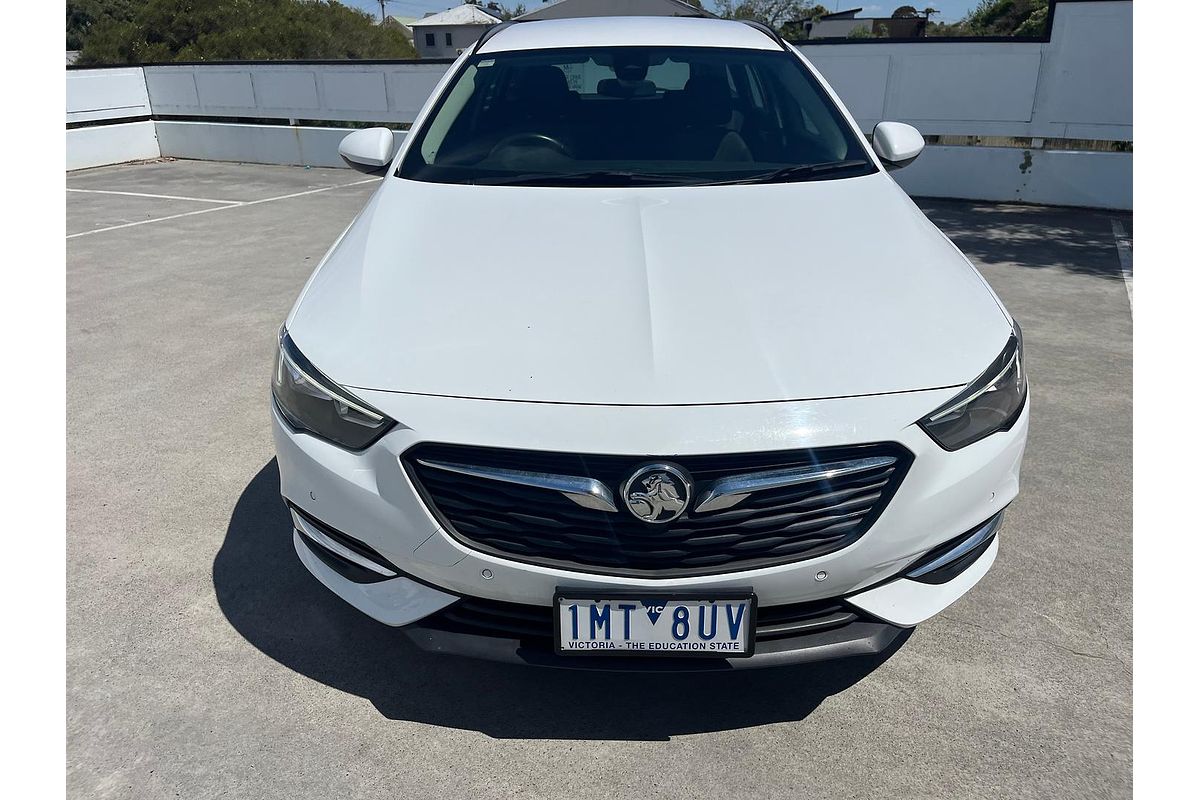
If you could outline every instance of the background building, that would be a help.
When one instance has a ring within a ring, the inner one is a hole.
[[[858,17],[857,14],[864,10],[859,7],[800,21],[809,39],[834,38],[850,38],[856,36],[890,38],[916,38],[925,36],[928,18],[921,14],[887,17]]]
[[[455,58],[479,39],[487,28],[501,22],[500,18],[477,5],[465,4],[415,21],[410,24],[413,34],[413,42],[420,58]]]
[[[392,15],[387,15],[379,24],[385,27],[393,28],[400,31],[411,43],[414,39],[414,34],[411,26],[418,19],[410,17],[399,17]]]

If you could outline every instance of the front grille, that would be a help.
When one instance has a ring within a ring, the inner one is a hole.
[[[513,603],[470,597],[466,597],[418,623],[422,627],[457,633],[518,640],[528,646],[551,648],[553,643],[553,608]],[[755,638],[759,642],[792,637],[840,627],[860,619],[859,615],[843,602],[836,600],[821,600],[780,606],[758,608]]]
[[[843,548],[865,533],[894,494],[913,457],[897,443],[765,453],[660,458],[570,454],[421,443],[407,451],[401,458],[421,495],[448,533],[477,550],[528,563],[611,575],[657,577],[711,574],[799,561]],[[665,460],[682,467],[693,478],[693,502],[679,518],[666,524],[648,524],[631,513],[619,496],[621,484],[642,464]],[[879,457],[888,463],[876,468],[799,485],[756,491],[731,507],[697,513],[696,502],[718,479]],[[593,479],[612,492],[617,512],[584,507],[558,491],[432,467],[430,463]]]

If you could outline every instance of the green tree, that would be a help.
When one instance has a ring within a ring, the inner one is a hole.
[[[138,0],[66,0],[66,50],[80,50],[87,35],[96,23],[104,21],[126,22],[131,20]]]
[[[415,58],[413,46],[398,29],[377,25],[371,15],[330,0],[132,0],[133,12],[126,18],[111,16],[93,22],[83,37],[79,64],[104,64],[188,61],[399,58]]]
[[[927,29],[927,36],[1039,36],[1045,34],[1048,20],[1048,0],[981,0],[978,5],[959,22],[931,24]]]
[[[1040,36],[1046,34],[1049,14],[1049,10],[1047,4],[1039,8],[1035,8],[1029,16],[1014,29],[1013,36]]]
[[[715,0],[714,9],[717,15],[727,19],[754,20],[768,25],[779,32],[787,40],[796,41],[806,37],[806,33],[802,24],[803,20],[817,18],[829,13],[826,8],[813,0]]]
[[[482,5],[487,11],[505,21],[513,19],[526,13],[527,9],[524,3],[518,3],[510,8],[494,0],[490,0]]]
[[[714,7],[717,15],[728,19],[753,20],[764,23],[778,30],[789,24],[813,16],[814,9],[819,8],[826,13],[825,9],[819,6],[812,0],[716,0]]]

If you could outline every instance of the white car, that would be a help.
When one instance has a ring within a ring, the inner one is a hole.
[[[731,669],[881,652],[902,632],[944,609],[980,580],[996,558],[1002,512],[1016,497],[1029,413],[1020,329],[973,266],[917,208],[887,173],[918,155],[924,140],[906,124],[880,123],[869,144],[828,85],[796,50],[761,25],[697,18],[593,18],[497,25],[454,63],[397,149],[387,129],[355,131],[340,147],[352,167],[385,175],[377,191],[313,273],[280,333],[272,406],[282,494],[293,514],[295,550],[312,574],[342,599],[432,651],[543,665],[605,669]]]

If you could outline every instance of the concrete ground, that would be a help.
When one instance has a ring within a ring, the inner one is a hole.
[[[749,797],[1122,797],[1131,794],[1131,312],[1120,264],[1131,251],[1132,223],[1127,214],[922,200],[924,210],[978,265],[1024,327],[1034,415],[1020,495],[1008,514],[997,564],[977,589],[882,658],[729,675],[637,676],[563,673],[428,656],[335,598],[306,573],[292,551],[289,520],[279,499],[268,423],[267,384],[275,333],[309,272],[374,189],[350,171],[170,161],[99,169],[67,175],[68,521],[68,788],[71,797],[159,798],[506,797],[640,798]],[[1114,221],[1128,241],[1118,251]]]

